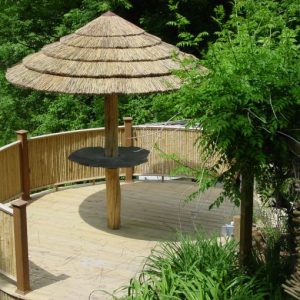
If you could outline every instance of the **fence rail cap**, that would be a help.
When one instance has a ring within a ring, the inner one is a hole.
[[[11,202],[11,203],[13,207],[17,207],[20,208],[26,206],[28,202],[20,199],[16,200]]]
[[[123,121],[131,121],[134,119],[131,117],[123,117]]]
[[[15,131],[17,134],[21,134],[21,135],[29,133],[27,132],[29,131],[23,129]]]
[[[14,142],[13,142],[9,144],[5,145],[1,147],[0,146],[0,151],[3,151],[10,148],[11,147],[12,147],[21,143],[20,141],[16,141]]]
[[[185,127],[181,125],[134,125],[136,126],[132,126],[136,129],[150,129],[169,130],[173,130],[171,129],[178,131],[178,130],[185,131],[201,131],[202,128],[192,127]]]
[[[1,211],[10,215],[13,215],[13,210],[10,206],[3,204],[0,203],[0,211]]]
[[[62,132],[54,133],[47,134],[35,136],[30,138],[29,140],[33,140],[45,138],[50,137],[48,138],[52,137],[64,135],[69,135],[79,133],[90,132],[103,131],[106,129],[103,127],[100,127],[96,128],[81,129],[77,130],[67,131]],[[123,129],[124,127],[124,125],[121,125],[117,127],[120,129]]]

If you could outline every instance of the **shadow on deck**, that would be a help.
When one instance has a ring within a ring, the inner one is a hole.
[[[110,230],[106,228],[105,184],[66,189],[53,193],[46,194],[31,202],[27,209],[28,217],[29,253],[31,264],[31,283],[34,291],[26,295],[26,299],[38,300],[89,299],[89,295],[95,290],[103,289],[111,292],[115,289],[125,284],[142,268],[144,260],[150,253],[151,249],[157,245],[157,241],[168,240],[174,240],[178,231],[194,233],[195,228],[203,230],[206,234],[219,233],[222,225],[232,220],[232,216],[238,212],[230,203],[226,203],[219,209],[208,211],[208,206],[217,196],[221,190],[217,188],[210,190],[195,201],[190,203],[185,203],[184,199],[198,188],[193,182],[139,182],[121,185],[122,195],[121,230]],[[94,300],[112,299],[101,292],[94,292],[90,299]]]

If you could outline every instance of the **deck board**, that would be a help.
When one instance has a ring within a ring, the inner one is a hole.
[[[206,234],[219,233],[222,225],[231,221],[233,215],[238,213],[238,209],[234,208],[232,204],[226,203],[219,209],[208,211],[208,206],[220,192],[221,188],[214,188],[201,195],[201,198],[191,203],[185,204],[184,199],[197,188],[196,184],[185,181],[166,182],[138,182],[121,185],[122,195],[121,229],[113,231],[106,228],[105,201],[105,184],[66,189],[40,196],[29,205],[27,210],[28,220],[29,250],[31,269],[31,283],[33,291],[26,295],[26,299],[39,300],[73,300],[88,299],[93,291],[104,289],[110,292],[124,284],[141,269],[145,258],[159,241],[168,240],[174,240],[178,231],[192,232],[194,227],[201,228]],[[97,291],[93,293],[90,299],[95,300],[112,299],[101,292]]]

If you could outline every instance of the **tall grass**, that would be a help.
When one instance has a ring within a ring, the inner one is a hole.
[[[178,242],[166,242],[152,252],[147,260],[143,270],[138,278],[132,280],[127,288],[127,295],[118,299],[127,300],[133,299],[140,300],[167,300],[171,299],[204,300],[211,300],[230,299],[234,300],[243,299],[247,300],[264,299],[267,295],[267,287],[263,282],[254,276],[250,276],[238,267],[238,259],[236,251],[237,247],[234,241],[228,241],[222,245],[217,238],[205,239],[200,232],[195,238],[181,235]]]
[[[268,299],[274,300],[289,299],[293,299],[293,298],[285,294],[282,288],[282,285],[286,280],[294,271],[295,257],[288,254],[288,248],[286,236],[282,235],[280,230],[275,228],[266,227],[261,231],[263,232],[265,245],[264,249],[260,250],[254,247],[253,254],[253,263],[250,272],[255,273],[258,279],[263,282],[268,292]]]

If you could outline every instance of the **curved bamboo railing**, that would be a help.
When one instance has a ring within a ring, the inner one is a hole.
[[[0,148],[0,203],[8,202],[10,200],[19,196],[21,192],[20,169],[20,154],[19,156],[20,148],[20,142],[15,142]]]
[[[94,146],[104,146],[104,128],[98,129],[80,130],[78,131],[66,132],[35,137],[28,140],[29,165],[30,171],[31,190],[35,190],[41,188],[64,182],[70,182],[88,179],[98,177],[104,177],[104,169],[100,168],[94,168],[82,166],[68,160],[68,156],[71,152],[83,147]]]
[[[8,277],[12,279],[16,279],[16,265],[15,248],[14,227],[13,210],[5,205],[0,204],[0,226],[1,230],[0,239],[0,273],[4,274]]]
[[[71,152],[83,147],[94,146],[104,146],[104,128],[91,129],[74,131],[39,136],[28,139],[28,157],[30,173],[30,190],[33,191],[55,185],[72,182],[89,180],[97,178],[104,178],[105,172],[103,168],[95,168],[82,166],[68,160],[68,156]],[[199,135],[199,130],[169,127],[141,126],[134,126],[132,132],[133,145],[151,150],[147,163],[136,167],[134,170],[134,175],[154,174],[157,175],[170,175],[172,170],[175,166],[175,162],[162,157],[160,151],[154,149],[156,144],[157,148],[166,153],[173,153],[177,155],[189,165],[193,167],[203,164],[199,149],[194,145]],[[20,178],[20,142],[15,142],[0,149],[0,203],[6,202],[21,195],[22,185]],[[119,145],[124,145],[124,126],[119,126]],[[125,170],[121,170],[121,175],[123,175]]]
[[[171,174],[176,165],[175,161],[169,159],[163,158],[160,151],[170,154],[174,154],[177,156],[188,165],[192,167],[199,166],[202,162],[200,152],[195,144],[197,139],[199,136],[199,131],[191,129],[189,130],[182,128],[146,126],[135,126],[133,129],[133,137],[134,145],[140,147],[145,148],[151,151],[148,158],[148,163],[137,166],[134,170],[134,174],[138,175],[148,174],[167,175]],[[154,148],[158,148],[160,150],[155,150]]]
[[[31,190],[34,190],[62,183],[89,180],[97,178],[104,178],[105,172],[103,168],[95,168],[82,166],[68,160],[67,157],[71,152],[83,147],[94,146],[104,146],[104,128],[98,128],[53,134],[35,137],[28,140],[29,163],[30,173]],[[148,163],[138,166],[134,169],[134,175],[148,174],[163,175],[169,175],[176,164],[172,161],[161,157],[160,152],[154,149],[155,143],[158,148],[167,153],[175,153],[190,165],[194,166],[201,164],[201,158],[197,149],[194,144],[199,134],[197,130],[192,130],[138,126],[133,127],[133,145],[151,150],[148,160]],[[124,126],[119,127],[119,145],[124,145]],[[125,174],[122,169],[120,175]]]

